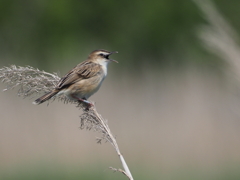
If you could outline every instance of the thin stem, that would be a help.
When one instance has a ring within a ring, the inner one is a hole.
[[[97,111],[95,106],[92,107],[93,112],[97,118],[98,118],[101,123],[109,136],[110,137],[108,141],[112,144],[116,151],[119,157],[123,167],[124,171],[120,169],[117,171],[121,172],[126,175],[129,179],[130,180],[134,180],[131,173],[125,160],[121,153],[118,145],[116,140],[111,132],[110,128],[109,127],[106,123],[106,122],[102,117]],[[113,169],[112,167],[111,169]]]

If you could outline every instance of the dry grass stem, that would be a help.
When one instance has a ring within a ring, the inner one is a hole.
[[[117,171],[121,172],[125,175],[131,180],[133,180],[133,178],[126,162],[120,151],[119,147],[115,138],[111,132],[106,120],[98,113],[95,106],[93,106],[89,111],[85,111],[80,117],[81,121],[81,125],[80,128],[83,129],[91,130],[92,129],[102,134],[102,137],[97,139],[97,142],[100,143],[104,140],[108,142],[113,146],[117,153],[123,166],[124,170],[118,169]],[[110,166],[110,169],[115,170],[115,168],[111,168]]]
[[[60,78],[56,73],[53,74],[38,70],[33,68],[29,66],[23,67],[13,65],[9,67],[4,67],[0,69],[0,79],[2,82],[7,84],[6,88],[2,91],[10,90],[18,87],[18,96],[27,97],[34,95],[36,96],[40,94],[49,92],[56,86]],[[51,100],[57,99],[65,103],[73,103],[78,105],[76,106],[83,111],[83,114],[80,116],[81,122],[80,128],[82,129],[93,130],[99,132],[102,136],[101,138],[97,138],[97,142],[100,143],[104,140],[108,142],[113,146],[117,153],[119,157],[122,164],[124,170],[119,169],[116,171],[121,172],[125,175],[131,180],[133,180],[131,173],[119,149],[117,142],[110,129],[106,120],[102,118],[102,117],[97,111],[95,106],[91,107],[90,109],[86,109],[86,106],[77,102],[68,100],[65,96],[57,96]],[[116,168],[110,168],[115,169]]]

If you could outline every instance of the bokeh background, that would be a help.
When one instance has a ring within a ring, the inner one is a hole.
[[[95,101],[99,112],[108,120],[111,130],[115,134],[121,150],[135,179],[226,179],[231,180],[240,179],[240,90],[239,86],[240,72],[239,34],[240,29],[239,16],[240,0],[217,0],[213,1],[203,0],[183,0],[178,2],[174,0],[113,1],[109,0],[50,0],[0,1],[0,67],[13,64],[21,66],[29,65],[49,72],[56,72],[62,75],[87,57],[92,50],[100,49],[120,52],[111,57],[118,60],[120,64],[110,63],[108,76],[99,92],[89,99]],[[57,101],[36,106],[31,104],[35,97],[24,99],[17,97],[17,89],[0,93],[0,179],[40,179],[70,179],[127,179],[121,174],[112,172],[108,167],[121,167],[118,157],[109,143],[97,144],[94,137],[101,136],[93,131],[79,130],[81,112],[73,105],[66,105]],[[4,89],[5,85],[1,83],[0,87]]]

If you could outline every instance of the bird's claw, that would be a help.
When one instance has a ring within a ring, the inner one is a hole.
[[[91,108],[95,105],[93,103],[86,101],[88,102],[85,102],[86,107],[85,110],[87,111],[91,110],[89,109]]]

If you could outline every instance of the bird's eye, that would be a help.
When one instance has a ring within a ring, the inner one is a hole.
[[[108,56],[110,55],[101,53],[99,55],[104,58],[108,59]]]

